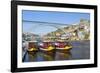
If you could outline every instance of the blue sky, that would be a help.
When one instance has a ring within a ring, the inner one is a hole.
[[[52,23],[61,23],[61,26],[63,26],[63,24],[66,24],[67,27],[67,24],[72,25],[70,24],[77,23],[78,23],[82,17],[82,19],[86,19],[90,20],[90,14],[88,13],[82,13],[68,12],[61,12],[47,11],[38,11],[30,10],[32,11],[28,10],[23,10],[22,12],[23,18],[22,16],[22,20],[33,21],[49,22]],[[43,35],[52,31],[55,31],[57,28],[49,26],[47,25],[49,24],[44,24],[29,22],[23,22],[23,32],[33,32],[34,34]],[[57,26],[57,24],[53,24],[51,25]]]

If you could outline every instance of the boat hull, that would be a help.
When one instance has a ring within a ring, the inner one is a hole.
[[[28,52],[37,52],[39,50],[36,48],[30,48],[32,49],[27,49]]]
[[[58,48],[57,46],[56,50],[60,52],[70,52],[70,51],[72,48],[72,46],[64,48]]]

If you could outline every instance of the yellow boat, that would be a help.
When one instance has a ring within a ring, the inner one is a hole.
[[[51,51],[55,49],[53,46],[49,46],[48,48],[40,48],[40,50],[45,51]]]
[[[35,42],[30,41],[28,44],[28,48],[27,51],[30,52],[34,52],[38,51],[37,43]]]
[[[60,49],[63,50],[68,50],[72,49],[72,46],[66,46],[63,48],[56,48],[60,50]]]
[[[47,51],[45,52],[53,51],[55,49],[54,45],[50,42],[44,42],[40,45],[39,49],[42,51]]]
[[[37,51],[37,49],[35,48],[32,48],[28,49],[28,52]]]
[[[64,52],[68,52],[72,49],[72,45],[67,42],[68,43],[64,42],[58,42],[54,45],[56,46],[56,50],[58,50]]]

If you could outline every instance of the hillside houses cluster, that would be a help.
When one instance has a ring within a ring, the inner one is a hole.
[[[90,24],[89,20],[81,19],[79,23],[75,25],[66,26],[66,27],[59,29],[55,31],[51,32],[46,35],[43,36],[43,40],[48,41],[64,41],[68,40],[66,41],[70,40],[68,41],[75,40],[89,40],[90,34]]]

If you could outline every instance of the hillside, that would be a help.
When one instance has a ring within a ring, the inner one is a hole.
[[[51,32],[43,36],[43,40],[48,41],[46,40],[51,41],[60,41],[73,40],[89,40],[90,34],[90,24],[89,20],[83,19],[82,18],[78,24],[74,24],[73,26],[73,24],[69,26],[64,27],[56,30],[56,31]]]

